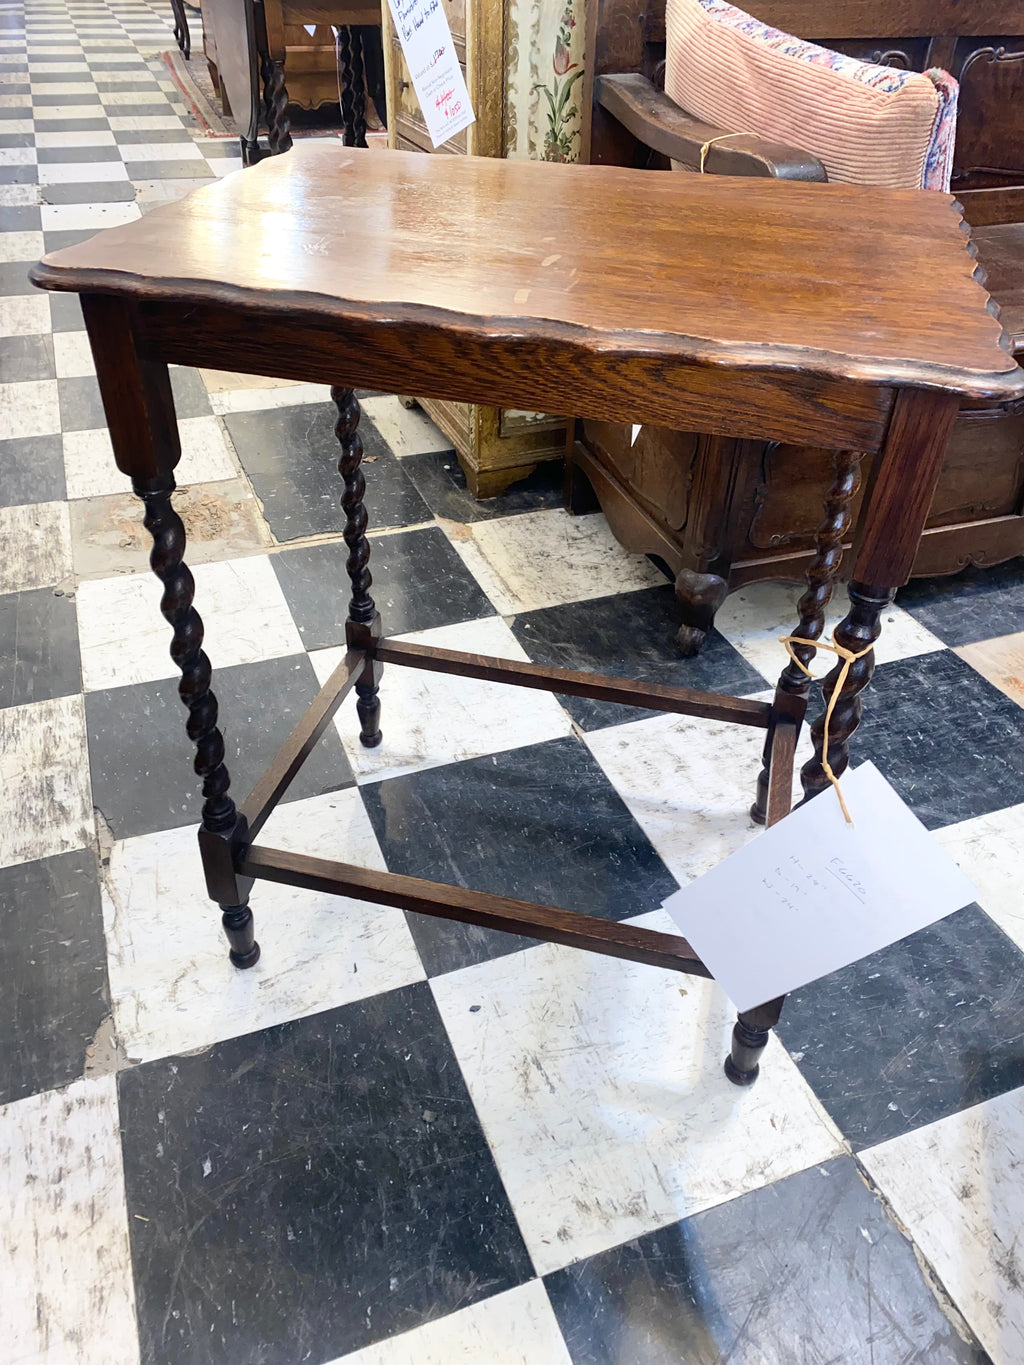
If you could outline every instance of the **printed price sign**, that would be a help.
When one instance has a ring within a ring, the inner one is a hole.
[[[434,147],[438,147],[475,120],[463,74],[457,58],[449,25],[440,0],[389,0],[389,5],[417,97]]]

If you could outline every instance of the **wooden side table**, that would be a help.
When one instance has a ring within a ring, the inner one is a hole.
[[[248,894],[258,877],[351,896],[706,976],[708,970],[684,939],[548,907],[266,848],[252,842],[344,698],[354,690],[363,744],[381,744],[378,686],[384,664],[433,670],[752,726],[767,733],[756,810],[772,824],[790,809],[794,749],[809,697],[806,677],[790,664],[769,704],[425,647],[386,638],[372,599],[356,386],[544,410],[571,386],[582,415],[813,444],[835,450],[835,471],[795,633],[814,641],[823,628],[862,453],[877,452],[861,518],[847,614],[835,639],[856,652],[877,639],[881,612],[907,578],[948,438],[962,396],[1004,404],[1024,397],[1024,384],[979,282],[958,208],[947,195],[843,186],[659,175],[602,167],[374,153],[312,141],[128,224],[46,257],[32,272],[36,285],[80,293],[116,459],[143,502],[172,643],[204,798],[199,838],[209,894],[221,907],[233,962],[244,969],[259,958]],[[351,596],[345,657],[240,808],[232,800],[182,524],[170,502],[180,450],[167,363],[334,382]],[[736,1083],[751,1083],[782,1001],[741,1014],[725,1070]],[[870,653],[850,669],[832,717],[829,759],[841,774],[873,665]],[[824,788],[821,723],[811,727],[816,750],[801,774],[808,797]]]

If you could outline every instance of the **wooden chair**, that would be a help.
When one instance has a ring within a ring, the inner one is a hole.
[[[571,510],[588,510],[595,494],[619,540],[630,549],[659,555],[673,570],[683,621],[678,642],[685,653],[698,653],[729,590],[762,580],[800,580],[811,556],[830,457],[824,450],[770,441],[743,441],[645,426],[633,445],[629,427],[586,421],[568,455],[568,499]],[[752,0],[757,17],[766,23],[862,59],[918,70],[941,65],[960,81],[960,108],[952,187],[963,205],[993,295],[1018,358],[1024,354],[1024,12],[1019,0],[976,0],[968,8],[955,0],[837,0],[825,7],[806,0]],[[592,162],[667,168],[670,158],[690,170],[715,174],[825,180],[822,164],[804,151],[702,123],[677,106],[660,89],[665,48],[664,0],[599,0],[588,69],[593,75]],[[1024,413],[993,413],[983,404],[964,404],[952,438],[913,570],[915,576],[946,575],[970,565],[991,565],[1024,553]]]
[[[270,154],[288,151],[292,143],[287,107],[290,101],[285,76],[286,28],[298,24],[335,25],[338,29],[338,55],[340,62],[340,99],[346,145],[366,146],[364,76],[368,75],[370,92],[381,117],[385,117],[383,57],[380,32],[380,0],[338,0],[241,0],[203,0],[204,43],[211,74],[239,129],[243,164],[251,165],[261,157],[258,134],[261,118],[266,124]],[[261,100],[258,81],[263,85]]]

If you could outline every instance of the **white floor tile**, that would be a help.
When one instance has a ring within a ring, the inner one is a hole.
[[[5,297],[0,298],[0,337],[23,335],[36,335],[49,333],[51,325],[49,298],[40,292],[32,295]]]
[[[716,627],[745,658],[773,685],[786,665],[788,656],[778,637],[795,632],[798,620],[796,604],[804,589],[796,584],[762,583],[743,587],[730,595],[716,616]],[[882,633],[875,647],[875,661],[881,664],[943,649],[943,643],[909,614],[893,605],[882,615]],[[849,611],[849,599],[845,586],[841,585],[836,590],[827,612],[825,639],[831,640],[832,631]],[[823,649],[811,667],[816,675],[824,676],[834,666],[835,656]]]
[[[233,412],[256,411],[313,402],[331,403],[330,386],[311,383],[288,383],[273,387],[247,387],[236,390],[225,390],[210,393],[211,406],[216,414],[225,414]]]
[[[113,202],[92,204],[42,205],[41,211],[43,231],[100,229],[133,221],[142,216],[138,205],[130,202]]]
[[[456,549],[500,613],[506,615],[664,584],[667,580],[644,556],[628,554],[615,540],[605,519],[599,514],[574,517],[559,509],[461,526],[445,526]]]
[[[1018,1365],[1024,1358],[1024,1248],[1020,1242],[1024,1219],[1024,1167],[1021,1138],[1024,1128],[1024,1090],[1018,1089],[863,1152],[860,1159],[996,1365]]]
[[[36,151],[34,147],[20,147],[6,148],[0,147],[0,166],[29,165],[36,165]]]
[[[91,146],[108,146],[115,145],[115,140],[112,132],[102,130],[82,131],[36,132],[35,139],[37,148],[73,148]]]
[[[395,394],[364,399],[361,404],[363,415],[370,419],[391,450],[399,457],[451,449],[451,442],[421,409],[406,409]]]
[[[41,185],[65,183],[86,183],[127,181],[128,177],[125,165],[121,162],[104,161],[94,163],[78,162],[41,164],[37,169],[38,180]]]
[[[158,90],[148,90],[144,91],[104,91],[100,93],[104,107],[116,108],[121,105],[162,105],[166,108],[168,101],[164,93]]]
[[[78,98],[84,96],[88,96],[97,93],[97,88],[88,67],[84,67],[81,79],[75,79],[73,74],[69,73],[67,81],[58,82],[31,82],[31,93],[35,96],[58,95]]]
[[[132,116],[109,115],[108,120],[113,131],[139,131],[163,129],[182,129],[184,125],[178,116],[168,113],[150,115]]]
[[[1021,875],[1021,862],[1024,857],[1024,805],[1017,805],[934,831],[934,837],[978,887],[978,903],[1024,952],[1024,879]]]
[[[12,231],[8,232],[0,232],[0,262],[34,262],[40,258],[44,252],[43,235],[41,231]]]
[[[79,1081],[65,1089],[32,1096],[0,1109],[0,1137],[5,1155],[0,1172],[0,1281],[4,1286],[3,1359],[22,1365],[110,1365],[136,1365],[139,1359],[124,1189],[115,1078],[111,1076]]]
[[[381,685],[383,744],[374,750],[361,746],[352,706],[344,706],[334,720],[358,780],[375,780],[545,741],[571,732],[571,718],[551,694],[414,669],[387,665]],[[528,657],[500,616],[395,637],[421,644],[523,661]],[[310,658],[321,684],[325,682],[345,652],[338,648],[312,652]]]
[[[12,119],[2,118],[2,128],[5,133],[14,134],[32,133],[34,129],[34,122],[30,119]],[[43,144],[39,144],[37,139],[37,146]]]
[[[732,1086],[721,1070],[735,1016],[714,982],[546,944],[437,978],[431,985],[536,1269],[541,1275],[823,1161],[842,1151],[841,1138],[786,1053],[773,1037],[765,1053],[758,1082],[749,1091]],[[660,910],[635,921],[664,932],[675,932],[667,916]]]
[[[83,700],[80,695],[0,710],[0,868],[84,847],[94,838]]]
[[[56,106],[34,106],[33,113],[36,123],[44,124],[75,119],[95,119],[103,116],[103,109],[101,105],[91,104],[75,104],[69,100],[67,104]]]
[[[252,903],[262,955],[256,967],[240,971],[231,965],[217,907],[207,898],[194,827],[128,839],[114,847],[103,894],[112,1003],[117,1031],[130,1058],[148,1060],[311,1014],[423,979],[424,972],[403,914],[397,910],[261,881],[253,888]],[[384,861],[356,788],[280,806],[260,835],[261,844],[383,869]]]
[[[202,153],[187,137],[184,133],[181,143],[166,143],[126,144],[121,147],[121,154],[126,162],[145,162],[165,160],[187,160],[204,161]]]
[[[88,691],[177,676],[177,670],[168,653],[172,630],[160,614],[161,584],[151,573],[118,578],[91,580],[80,584],[77,601],[84,688]],[[267,556],[252,557],[197,565],[193,571],[196,584],[195,605],[205,625],[205,649],[215,669],[302,652],[301,640]]]
[[[4,207],[37,205],[41,202],[40,198],[41,192],[39,186],[35,184],[5,184],[0,186],[0,206]],[[0,108],[4,101],[0,96]]]
[[[206,159],[208,167],[218,179],[243,168],[241,157],[234,158],[216,157]]]
[[[83,331],[61,332],[55,333],[53,337],[54,355],[57,378],[66,378],[87,376],[95,373],[92,353],[87,334]]]
[[[573,1365],[566,1347],[542,1282],[535,1280],[399,1336],[348,1355],[332,1365]]]
[[[130,489],[130,480],[116,467],[107,428],[65,433],[63,437],[65,471],[69,498],[74,499],[124,493]],[[234,478],[238,471],[217,417],[203,416],[179,420],[178,424],[183,457],[174,473],[179,487]],[[73,335],[85,338],[85,333],[72,334],[55,334],[55,343],[60,335]]]
[[[709,870],[760,832],[747,813],[753,800],[765,736],[763,730],[668,714],[588,733],[584,740],[675,878],[683,885]],[[794,773],[810,751],[805,729]]]
[[[61,429],[57,380],[34,380],[10,384],[0,384],[0,438],[9,439],[58,433]]]
[[[69,510],[66,503],[60,501],[0,508],[0,594],[57,585],[69,577],[72,571]]]

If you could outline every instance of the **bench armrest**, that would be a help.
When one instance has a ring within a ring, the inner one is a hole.
[[[701,169],[701,149],[709,143],[703,169],[708,173],[824,182],[828,178],[821,162],[806,152],[750,134],[733,134],[695,119],[654,87],[648,79],[638,74],[599,75],[596,85],[597,102],[643,144],[695,171]],[[729,136],[728,143],[712,140]]]

